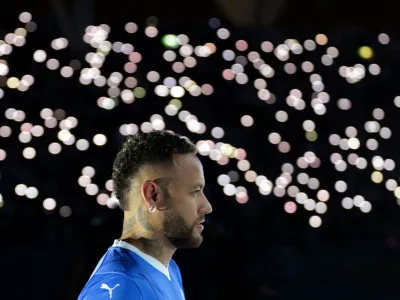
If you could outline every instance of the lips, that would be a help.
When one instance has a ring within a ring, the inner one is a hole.
[[[197,224],[196,227],[197,229],[198,227],[199,231],[203,231],[204,230],[204,226],[201,224]]]
[[[196,223],[196,228],[197,228],[201,231],[205,230],[204,229],[204,225],[203,224],[205,221],[205,219],[201,220],[201,221]]]
[[[196,225],[203,225],[203,224],[205,221],[205,219],[200,222],[196,223]]]

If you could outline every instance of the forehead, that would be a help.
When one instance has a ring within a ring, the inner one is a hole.
[[[181,182],[185,182],[189,184],[198,183],[204,183],[204,178],[203,167],[201,162],[198,157],[194,154],[173,154],[173,160],[177,179],[178,177]]]

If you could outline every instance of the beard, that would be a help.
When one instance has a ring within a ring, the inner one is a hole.
[[[187,223],[182,216],[177,213],[173,211],[165,215],[163,224],[165,236],[174,247],[179,248],[197,248],[202,244],[203,238],[200,233],[196,233],[196,223],[190,224]]]

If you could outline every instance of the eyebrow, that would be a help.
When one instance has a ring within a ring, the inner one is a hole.
[[[204,185],[200,183],[196,184],[191,187],[194,189],[203,189],[204,187]]]

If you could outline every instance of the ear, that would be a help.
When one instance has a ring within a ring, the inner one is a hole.
[[[160,211],[164,211],[170,208],[171,204],[169,200],[170,198],[168,190],[166,190],[160,186],[160,185],[153,181],[149,180],[148,180],[143,183],[143,184],[141,188],[141,193],[143,198],[146,202],[148,207],[155,207]]]
[[[141,189],[141,193],[143,198],[146,202],[149,208],[150,207],[156,207],[157,205],[157,198],[161,197],[160,196],[160,193],[159,188],[156,183],[150,180],[146,180],[142,185]]]

